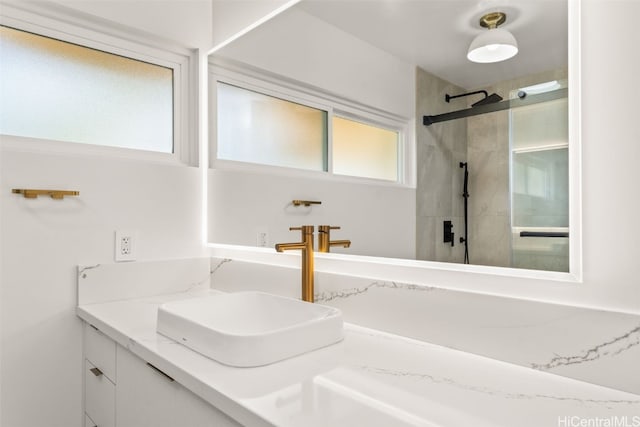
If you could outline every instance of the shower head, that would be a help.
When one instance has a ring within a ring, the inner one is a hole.
[[[482,99],[472,104],[472,107],[486,105],[494,103],[499,102],[503,99],[499,94],[493,93],[493,94],[486,96]]]
[[[445,101],[448,103],[453,99],[461,97],[465,97],[471,95],[479,94],[483,94],[484,98],[472,104],[472,108],[473,107],[495,103],[500,101],[504,98],[495,93],[489,95],[486,90],[480,90],[472,92],[457,95],[453,95],[445,94]]]

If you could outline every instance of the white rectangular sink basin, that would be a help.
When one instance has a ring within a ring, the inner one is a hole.
[[[212,359],[225,364],[238,367],[250,367],[266,365],[336,343],[343,339],[343,323],[341,310],[334,308],[259,292],[238,292],[220,294],[199,298],[163,303],[158,309],[157,332],[170,338]]]

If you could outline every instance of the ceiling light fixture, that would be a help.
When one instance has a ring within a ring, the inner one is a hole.
[[[506,14],[499,12],[493,12],[485,15],[480,18],[480,25],[488,30],[477,36],[472,42],[469,48],[467,57],[470,61],[478,63],[491,63],[503,61],[512,57],[518,53],[518,48],[516,39],[508,30],[497,28],[506,21]]]

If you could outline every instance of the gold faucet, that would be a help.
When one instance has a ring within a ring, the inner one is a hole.
[[[334,246],[341,246],[345,248],[350,248],[351,240],[337,240],[331,241],[330,236],[330,230],[341,229],[337,226],[324,225],[320,225],[318,228],[318,252],[330,252],[330,248]]]
[[[314,243],[313,239],[314,229],[314,225],[304,225],[300,227],[290,227],[290,230],[300,230],[302,234],[302,242],[290,243],[279,243],[275,245],[276,252],[282,252],[286,250],[302,250],[302,289],[301,287],[302,300],[310,302],[314,302],[314,262],[313,249]]]

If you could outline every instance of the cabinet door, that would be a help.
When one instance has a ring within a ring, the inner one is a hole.
[[[170,379],[150,366],[144,361],[122,347],[117,346],[116,426],[122,427],[236,427],[240,425],[212,406],[176,382]]]

